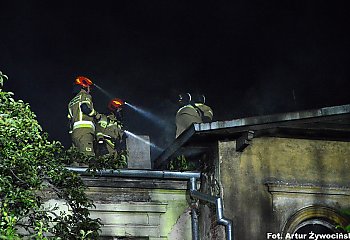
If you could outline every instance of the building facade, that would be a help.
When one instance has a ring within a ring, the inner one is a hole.
[[[345,239],[350,236],[338,227],[349,225],[349,220],[346,215],[342,214],[343,210],[350,208],[350,124],[350,105],[339,106],[306,111],[255,117],[203,124],[195,124],[176,139],[173,145],[165,151],[158,161],[155,167],[160,168],[164,167],[168,159],[178,155],[185,155],[191,161],[201,162],[202,170],[201,191],[208,194],[218,196],[222,198],[225,217],[232,221],[232,239],[246,240],[257,239],[298,239],[312,239],[312,234],[322,234],[330,239]],[[199,226],[200,230],[200,239],[225,239],[225,227],[215,223],[216,211],[212,204],[200,202],[199,206],[200,216]]]

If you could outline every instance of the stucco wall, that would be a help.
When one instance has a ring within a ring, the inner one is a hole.
[[[282,225],[280,218],[276,217],[276,209],[273,204],[273,196],[268,190],[266,183],[271,182],[288,185],[305,186],[349,187],[350,177],[350,143],[343,142],[312,140],[277,138],[254,138],[251,143],[242,153],[236,152],[235,141],[219,142],[219,151],[218,158],[220,169],[219,177],[223,186],[224,214],[233,221],[235,239],[266,239],[266,232],[279,232]],[[335,202],[332,207],[342,208],[350,206],[349,196],[345,195],[339,199],[347,198],[346,202],[341,200]],[[319,201],[322,192],[314,195],[308,204]],[[327,200],[322,203],[327,204]]]
[[[148,237],[155,240],[157,239],[186,240],[191,238],[190,216],[188,212],[188,205],[186,197],[186,190],[178,189],[157,189],[119,188],[100,188],[90,187],[87,192],[89,196],[93,198],[97,209],[92,209],[91,213],[93,217],[98,217],[102,218],[104,226],[102,228],[102,236],[127,236]]]

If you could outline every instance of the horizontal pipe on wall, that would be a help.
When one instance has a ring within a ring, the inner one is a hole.
[[[73,167],[67,167],[67,169],[78,173],[82,175],[96,175],[103,176],[126,177],[149,178],[170,179],[185,180],[189,180],[192,178],[199,179],[202,173],[198,172],[183,172],[165,171],[143,170],[128,169],[108,170],[101,170],[94,172],[96,173],[90,172],[86,172],[87,168]]]

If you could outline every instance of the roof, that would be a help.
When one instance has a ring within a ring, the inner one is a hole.
[[[182,151],[186,148],[190,147],[199,151],[201,147],[214,141],[229,139],[238,139],[243,133],[250,132],[254,132],[254,137],[270,136],[294,138],[327,140],[338,141],[350,141],[350,104],[345,105],[328,107],[317,109],[284,113],[244,118],[227,121],[218,121],[209,123],[193,124],[177,138],[174,141],[155,161],[155,168],[162,166],[168,159]]]

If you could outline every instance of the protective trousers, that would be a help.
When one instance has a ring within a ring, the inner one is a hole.
[[[87,155],[91,156],[95,156],[94,147],[93,148],[94,138],[94,130],[91,128],[86,127],[88,128],[80,128],[74,129],[72,133],[71,134],[72,141],[74,146],[81,152]]]
[[[113,140],[107,139],[105,141],[107,150],[109,155],[112,155],[116,153],[115,144],[111,141]]]

